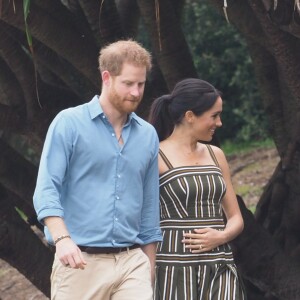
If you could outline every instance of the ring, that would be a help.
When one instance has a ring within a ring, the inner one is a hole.
[[[199,249],[202,250],[202,248],[203,248],[201,244],[199,244]]]

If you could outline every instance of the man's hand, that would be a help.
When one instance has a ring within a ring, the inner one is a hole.
[[[79,269],[77,268],[83,269],[87,263],[85,261],[81,251],[73,241],[70,236],[63,219],[59,217],[48,217],[44,219],[45,224],[48,228],[55,243],[56,249],[56,254],[59,259],[64,266],[68,266],[72,268]]]
[[[67,266],[76,269],[84,269],[86,264],[87,264],[83,256],[81,251],[73,241],[69,238],[67,238],[60,240],[56,245],[56,254],[59,259],[64,266]]]

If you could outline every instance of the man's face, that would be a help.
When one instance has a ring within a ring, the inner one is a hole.
[[[136,110],[143,96],[146,79],[146,67],[136,66],[128,63],[124,63],[123,67],[120,74],[116,76],[110,76],[110,84],[108,88],[108,99],[111,105],[117,110],[121,113],[130,113]]]

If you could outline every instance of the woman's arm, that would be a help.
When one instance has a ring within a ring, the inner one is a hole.
[[[197,253],[209,251],[215,248],[220,245],[224,244],[232,240],[242,232],[244,224],[240,210],[238,204],[235,192],[233,188],[231,180],[230,171],[226,158],[222,150],[216,147],[212,147],[221,168],[226,185],[226,193],[222,200],[222,207],[226,217],[227,221],[225,229],[223,231],[219,231],[211,228],[197,229],[194,230],[194,233],[186,233],[182,242],[186,245],[186,248],[190,249],[194,252]]]

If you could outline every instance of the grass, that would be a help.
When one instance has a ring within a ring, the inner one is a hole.
[[[7,269],[0,269],[0,279],[3,275],[4,276],[10,271]],[[0,299],[2,299],[1,297]]]
[[[252,205],[248,207],[247,207],[252,213],[253,215],[255,213],[256,209],[256,205]]]
[[[252,141],[241,143],[236,143],[232,141],[226,140],[223,144],[222,142],[221,147],[225,154],[228,156],[247,153],[253,150],[253,149],[264,148],[272,148],[275,146],[273,140],[271,139],[265,139],[267,140],[257,141]]]
[[[235,192],[243,198],[249,194],[251,193],[253,195],[259,196],[262,194],[263,190],[263,187],[253,186],[249,184],[242,184],[244,185],[239,185],[235,187]],[[247,205],[247,207],[254,215],[256,208],[256,204],[250,204],[252,205]]]
[[[253,195],[259,196],[262,192],[263,190],[264,189],[260,187],[256,187],[249,184],[246,184],[242,185],[238,185],[235,189],[236,193],[243,197],[250,193]]]
[[[231,141],[226,141],[221,145],[222,149],[227,157],[228,158],[241,155],[246,154],[256,149],[262,149],[260,148],[267,149],[274,148],[275,146],[274,142],[270,139],[266,139],[266,140],[250,142],[240,143],[235,143]],[[254,186],[251,184],[243,183],[245,184],[240,184],[235,186],[235,192],[244,198],[246,196],[250,194],[252,195],[259,196],[263,191],[263,187],[258,186]],[[256,169],[260,167],[255,162],[243,169],[242,172],[252,174]],[[254,214],[256,209],[256,204],[252,204],[246,207]]]

